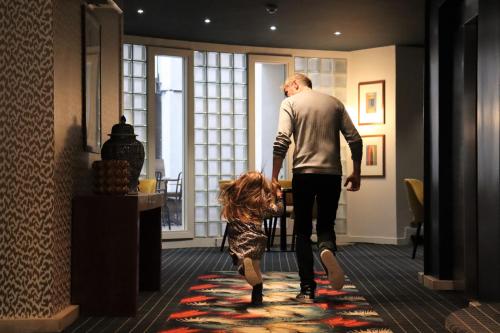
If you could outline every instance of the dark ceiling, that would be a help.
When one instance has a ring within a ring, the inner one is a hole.
[[[124,11],[124,26],[125,34],[183,40],[245,45],[276,47],[333,50],[352,50],[391,45],[424,46],[425,0],[227,0],[121,0],[121,5]],[[271,16],[266,10],[267,3],[277,5],[278,11]],[[203,23],[206,16],[213,21],[209,24]],[[334,35],[334,31],[341,31],[342,35],[338,37]],[[274,24],[278,30],[272,31],[268,28]],[[144,10],[142,16],[136,12],[139,8]]]

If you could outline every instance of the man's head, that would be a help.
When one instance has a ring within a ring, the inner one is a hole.
[[[306,75],[298,73],[288,77],[283,86],[283,88],[284,92],[287,97],[291,96],[301,91],[305,88],[312,88],[312,82]]]

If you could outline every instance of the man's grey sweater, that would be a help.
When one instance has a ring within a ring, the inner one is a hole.
[[[280,109],[278,131],[273,148],[273,156],[281,158],[285,157],[291,141],[292,134],[295,144],[295,149],[293,155],[293,173],[313,173],[342,175],[342,167],[340,159],[340,142],[339,131],[343,134],[350,147],[352,159],[359,162],[362,157],[362,139],[353,124],[343,104],[337,98],[309,89],[304,90],[283,100]]]

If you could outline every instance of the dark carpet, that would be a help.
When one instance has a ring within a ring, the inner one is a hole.
[[[439,292],[428,290],[417,282],[417,272],[423,270],[422,250],[418,251],[416,260],[410,258],[411,248],[406,246],[363,244],[340,246],[338,257],[345,269],[346,274],[359,289],[360,293],[370,302],[373,308],[384,320],[384,324],[395,332],[446,332],[445,319],[450,313],[466,306],[467,302],[461,293],[453,292]],[[197,276],[213,271],[233,270],[229,254],[219,252],[218,248],[192,248],[188,249],[163,250],[162,279],[162,287],[161,292],[140,293],[138,315],[134,318],[112,317],[81,317],[63,332],[158,332],[166,327],[166,322],[170,314],[175,311],[180,300],[188,294],[188,287],[196,281]],[[266,253],[262,261],[263,271],[293,272],[298,270],[294,252],[281,252],[274,249]],[[321,266],[316,255],[315,269],[320,270]]]

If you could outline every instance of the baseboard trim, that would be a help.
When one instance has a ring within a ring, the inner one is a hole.
[[[0,332],[5,333],[17,333],[60,332],[73,323],[79,316],[79,305],[70,305],[51,317],[45,318],[0,318]]]
[[[452,280],[441,280],[435,277],[430,275],[426,275],[422,272],[418,272],[418,281],[426,287],[432,290],[457,290],[459,286],[459,285],[458,281]]]
[[[337,235],[337,240],[342,242],[353,243],[366,243],[383,244],[400,245],[400,242],[404,244],[404,238],[391,237],[379,236],[356,236],[347,234],[349,235]]]

